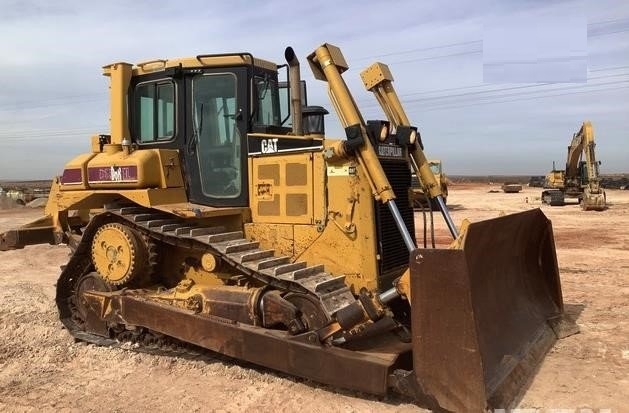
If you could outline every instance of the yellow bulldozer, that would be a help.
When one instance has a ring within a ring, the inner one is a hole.
[[[421,147],[417,128],[411,125],[392,86],[393,78],[387,66],[378,62],[363,72],[363,81],[380,103],[388,120],[365,122],[341,74],[349,68],[339,48],[325,43],[306,58],[316,78],[327,83],[329,96],[346,133],[345,139],[325,138],[324,108],[304,105],[299,61],[292,48],[285,49],[286,64],[278,65],[246,53],[210,54],[132,64],[120,62],[103,67],[110,80],[111,106],[110,133],[91,136],[91,151],[69,161],[54,180],[43,218],[0,235],[1,251],[38,243],[67,244],[73,253],[58,277],[56,299],[61,323],[75,339],[104,346],[120,346],[131,341],[136,348],[160,351],[192,345],[283,372],[336,386],[381,395],[394,391],[411,397],[424,407],[452,411],[479,411],[510,405],[555,340],[575,331],[576,326],[565,318],[551,222],[537,209],[455,227],[445,207],[440,190]],[[454,240],[448,249],[418,248],[410,193],[412,169],[439,207]],[[279,78],[285,70],[290,94],[282,103]],[[281,106],[290,107],[291,128],[285,127],[288,116],[279,115]]]

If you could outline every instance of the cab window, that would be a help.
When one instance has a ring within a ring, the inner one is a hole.
[[[135,105],[134,136],[138,142],[143,143],[166,140],[170,140],[174,137],[175,127],[175,85],[170,81],[159,81],[139,84],[135,87],[134,95]]]
[[[196,153],[198,160],[202,192],[206,196],[214,198],[238,198],[241,194],[241,137],[236,122],[241,116],[237,102],[237,77],[232,73],[196,75],[192,81],[192,108],[193,138],[196,142]]]
[[[281,121],[280,116],[280,106],[278,85],[276,81],[265,76],[266,77],[255,77],[254,81],[256,89],[258,102],[256,115],[254,121],[258,125],[280,126]]]

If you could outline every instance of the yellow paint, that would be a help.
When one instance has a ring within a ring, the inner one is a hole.
[[[103,67],[105,76],[109,76],[111,81],[110,90],[110,122],[111,144],[120,144],[127,140],[129,145],[131,144],[130,138],[127,105],[127,94],[132,74],[132,65],[124,62],[118,62]]]

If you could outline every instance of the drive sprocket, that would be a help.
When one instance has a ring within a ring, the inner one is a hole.
[[[115,222],[103,225],[96,233],[92,242],[92,259],[95,269],[106,282],[114,286],[122,286],[139,279],[145,274],[149,264],[148,259],[149,255],[148,246],[140,236],[134,230],[123,224]]]

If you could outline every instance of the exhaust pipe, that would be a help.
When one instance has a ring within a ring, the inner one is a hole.
[[[110,122],[111,144],[121,145],[125,140],[129,142],[131,137],[129,132],[127,110],[127,94],[132,74],[133,65],[122,62],[109,65],[103,67],[104,75],[110,77],[111,81],[110,92]]]
[[[301,92],[300,75],[300,69],[299,62],[292,47],[287,47],[285,51],[285,58],[289,67],[289,84],[291,100],[291,107],[293,115],[292,130],[295,135],[303,136],[302,119]]]

